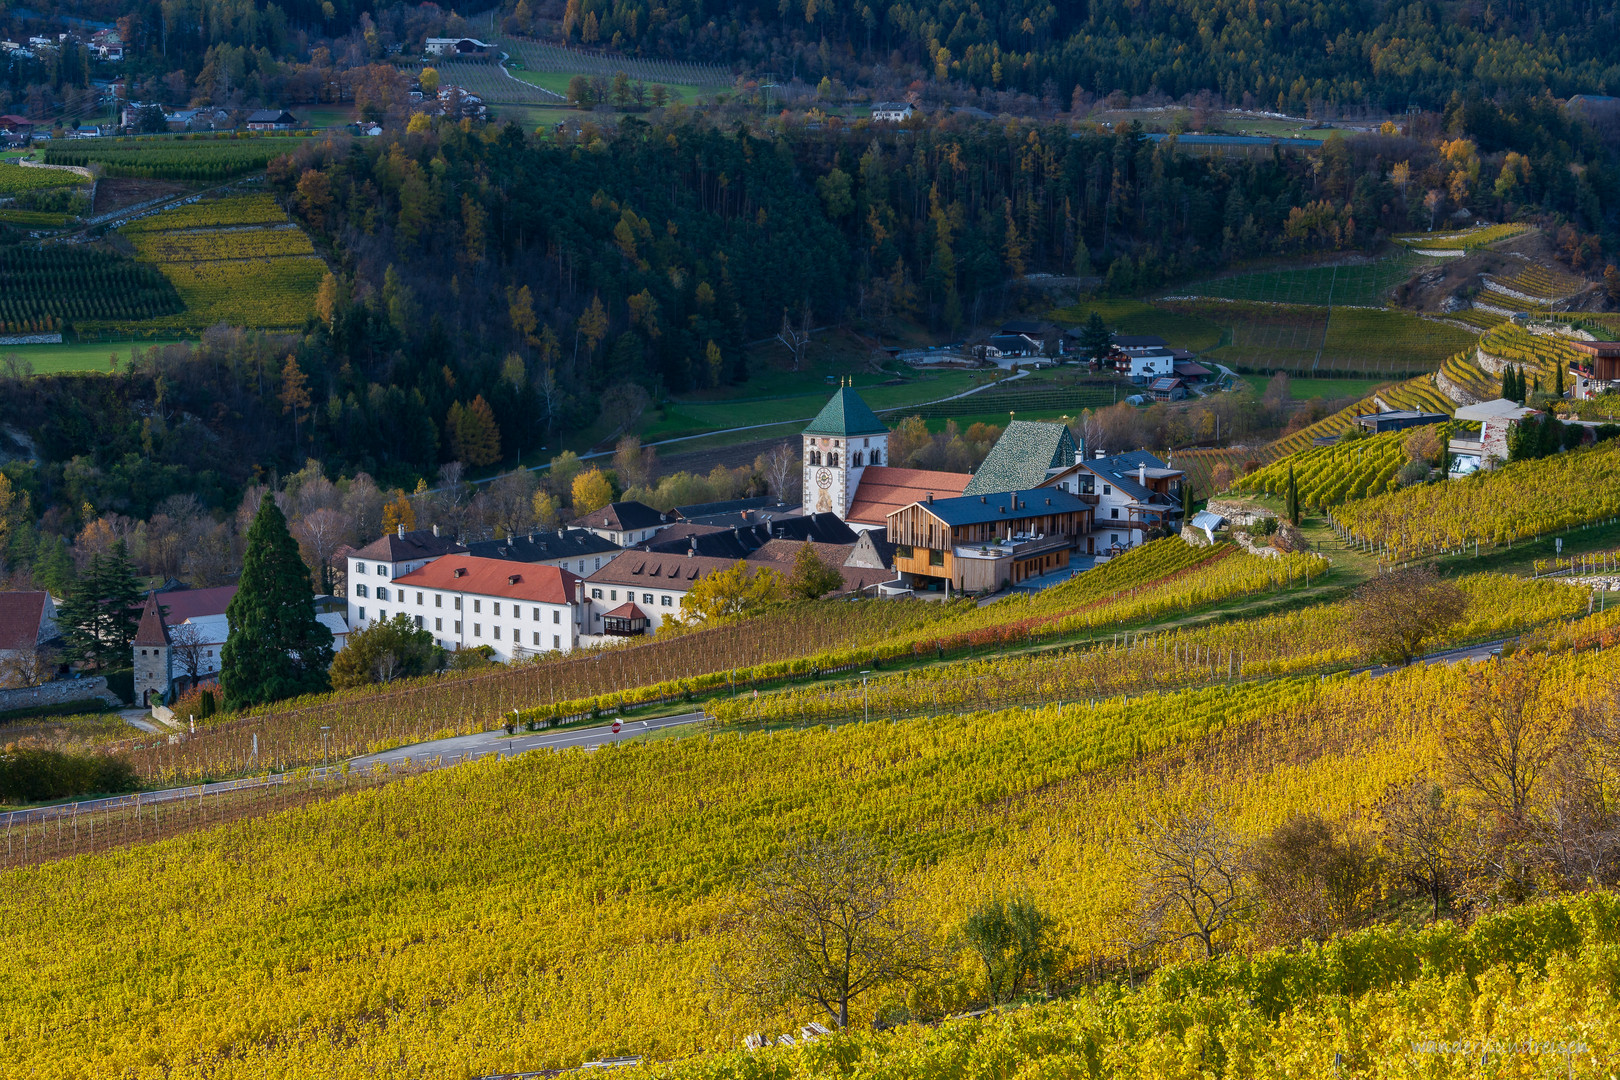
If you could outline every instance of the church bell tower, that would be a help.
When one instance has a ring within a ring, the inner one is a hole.
[[[833,513],[843,520],[848,513],[866,467],[886,466],[888,430],[853,389],[847,379],[803,433],[803,504],[806,514]]]

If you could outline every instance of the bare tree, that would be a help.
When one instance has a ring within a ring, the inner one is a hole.
[[[1425,566],[1376,576],[1358,589],[1354,598],[1352,620],[1355,633],[1373,655],[1389,663],[1407,664],[1419,654],[1423,645],[1437,637],[1461,618],[1467,606],[1467,597],[1461,590]]]
[[[782,322],[776,339],[787,347],[793,359],[793,370],[797,372],[801,368],[806,350],[811,338],[811,312],[807,302],[801,306],[801,315],[798,327],[793,325],[788,309],[784,306]]]
[[[760,457],[755,468],[763,475],[769,492],[774,499],[783,502],[790,502],[797,498],[801,479],[800,459],[790,443],[784,442]]]
[[[1397,873],[1432,900],[1432,918],[1438,921],[1441,902],[1453,894],[1460,881],[1458,862],[1463,843],[1462,821],[1443,787],[1421,776],[1410,784],[1391,791],[1378,805],[1387,850]]]
[[[1367,918],[1379,878],[1378,860],[1369,846],[1314,812],[1292,816],[1254,845],[1250,863],[1263,905],[1262,936],[1279,945],[1293,943],[1305,938],[1324,942],[1336,932],[1360,926]]]
[[[293,520],[290,531],[298,543],[305,562],[313,570],[323,592],[331,594],[335,587],[335,575],[334,558],[339,547],[352,540],[349,520],[338,510],[321,507]]]
[[[1231,933],[1250,920],[1256,905],[1245,877],[1245,847],[1229,824],[1230,815],[1220,805],[1205,803],[1189,809],[1178,809],[1163,817],[1145,819],[1130,842],[1130,861],[1137,878],[1137,905],[1132,915],[1133,947],[1143,950],[1190,941],[1201,947],[1205,957],[1214,957]]]
[[[538,487],[538,479],[531,470],[518,470],[500,476],[482,489],[477,496],[475,508],[483,523],[499,537],[510,536],[527,530],[534,522],[533,496]]]
[[[927,934],[904,913],[905,890],[891,861],[864,837],[842,834],[825,839],[793,841],[781,858],[762,869],[741,916],[742,955],[734,971],[720,974],[720,985],[766,1009],[794,1001],[814,1002],[841,1028],[848,1025],[851,1002],[873,989],[906,980],[928,969],[933,959]]]
[[[649,484],[653,470],[656,466],[657,454],[654,448],[644,448],[640,436],[628,434],[618,439],[612,461],[618,476],[621,490],[633,487],[644,487]]]
[[[206,668],[206,657],[207,645],[196,625],[189,622],[183,622],[169,628],[169,635],[174,662],[190,680],[190,685],[195,686]]]
[[[1570,719],[1560,706],[1558,696],[1540,693],[1545,674],[1542,664],[1533,659],[1509,659],[1494,667],[1472,670],[1463,709],[1442,734],[1447,776],[1455,786],[1471,791],[1481,802],[1522,826],[1539,780],[1565,748]]]
[[[42,685],[53,678],[61,663],[61,654],[56,650],[46,646],[39,646],[33,649],[17,650],[0,663],[0,688],[26,688]]]

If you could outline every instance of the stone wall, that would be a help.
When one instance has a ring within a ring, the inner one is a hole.
[[[100,702],[115,706],[123,703],[108,689],[105,678],[99,676],[91,678],[67,679],[59,680],[37,687],[0,690],[0,712],[36,707],[51,706],[73,701]]]

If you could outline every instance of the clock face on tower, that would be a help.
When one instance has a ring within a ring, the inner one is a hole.
[[[816,481],[818,486],[824,489],[829,488],[832,482],[833,477],[829,470],[825,468],[821,468],[816,475]]]

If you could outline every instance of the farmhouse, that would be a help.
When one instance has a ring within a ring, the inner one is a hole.
[[[1138,451],[1108,457],[1099,451],[1089,459],[1077,452],[1073,465],[1053,472],[1044,485],[1071,492],[1095,507],[1092,528],[1095,532],[1086,538],[1087,553],[1114,554],[1143,543],[1155,533],[1179,530],[1182,514],[1181,497],[1184,472],[1169,467],[1150,452]]]
[[[1090,528],[1092,507],[1076,496],[1050,487],[913,503],[888,515],[887,540],[895,546],[895,570],[914,589],[975,592],[989,591],[1068,568],[1071,550]]]
[[[442,38],[428,37],[424,44],[424,52],[431,56],[448,56],[462,58],[471,58],[495,55],[496,46],[474,38]]]
[[[872,106],[871,118],[875,122],[884,122],[899,123],[910,119],[915,111],[911,103],[901,102],[879,102]]]
[[[249,131],[276,131],[293,130],[298,124],[297,119],[289,111],[278,109],[260,109],[249,114],[246,125]]]

